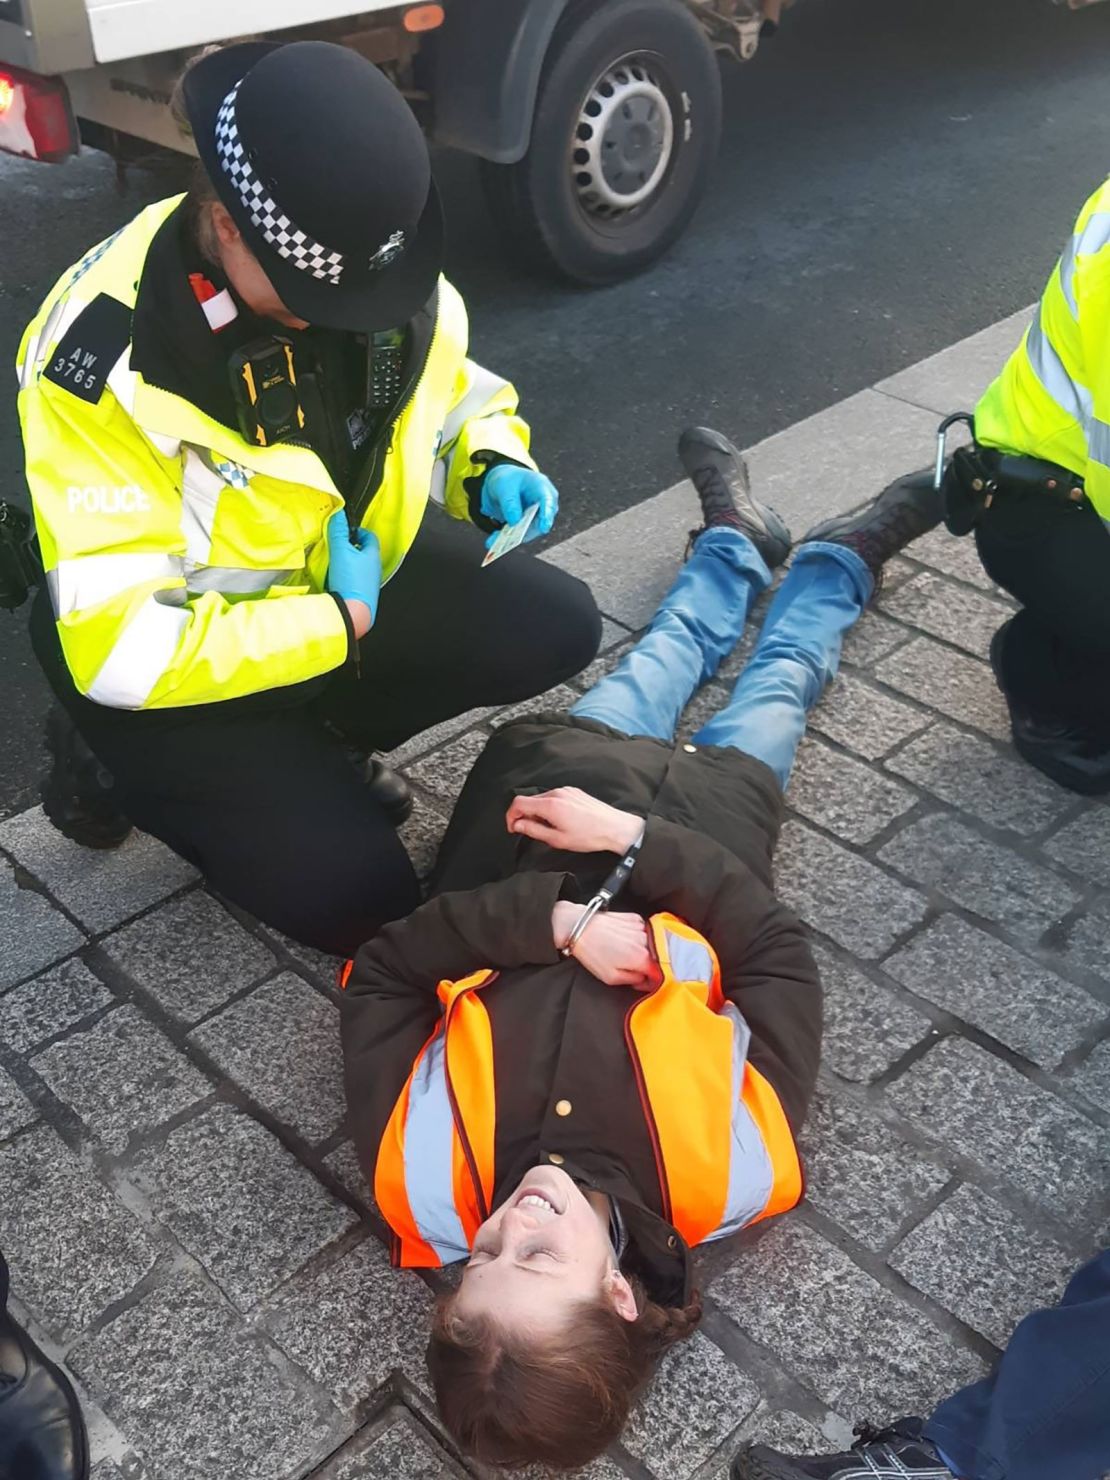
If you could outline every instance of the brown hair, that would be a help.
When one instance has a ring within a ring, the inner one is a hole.
[[[469,1320],[456,1310],[457,1294],[443,1299],[438,1308],[427,1356],[442,1421],[466,1454],[482,1462],[513,1469],[538,1462],[555,1469],[577,1469],[596,1457],[622,1431],[634,1400],[651,1376],[660,1358],[671,1345],[692,1335],[702,1315],[700,1295],[684,1308],[665,1308],[648,1300],[640,1283],[632,1279],[639,1317],[627,1322],[606,1299],[580,1305],[561,1334],[533,1344],[501,1328],[488,1315]]]
[[[219,252],[209,208],[219,197],[204,167],[199,160],[194,163],[192,174],[183,205],[189,229],[203,256],[215,265],[219,260]],[[204,58],[222,48],[212,44],[188,59],[177,79],[170,98],[169,111],[182,136],[192,139],[193,133],[184,100],[184,82],[191,69]]]

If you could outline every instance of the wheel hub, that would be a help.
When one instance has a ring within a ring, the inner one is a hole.
[[[613,218],[639,206],[651,196],[667,171],[674,150],[674,119],[670,99],[646,61],[634,59],[617,62],[597,81],[583,104],[576,127],[572,157],[573,177],[580,204],[592,215]]]

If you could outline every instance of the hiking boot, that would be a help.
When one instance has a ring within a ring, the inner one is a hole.
[[[75,843],[91,849],[105,850],[119,847],[132,832],[132,824],[115,803],[112,777],[91,752],[66,712],[56,705],[46,715],[45,742],[51,768],[40,786],[40,795],[45,815],[57,830]]]
[[[691,543],[708,528],[729,527],[747,535],[768,567],[773,570],[784,561],[791,547],[792,537],[786,524],[774,510],[752,498],[747,464],[737,448],[721,434],[706,428],[687,428],[679,438],[678,453],[685,472],[694,484],[702,509],[704,522],[701,528],[690,533]]]
[[[1014,619],[1010,617],[993,635],[989,649],[990,664],[998,686],[1009,707],[1013,743],[1016,750],[1028,763],[1062,787],[1085,796],[1110,795],[1110,739],[1084,727],[1046,714],[1039,714],[1011,695],[1003,675],[1002,656],[1007,633]]]
[[[926,471],[898,479],[890,485],[868,506],[856,514],[835,517],[812,528],[804,537],[803,543],[818,541],[842,545],[852,550],[865,562],[878,583],[885,563],[917,538],[935,528],[941,521],[943,512],[941,494],[933,485],[933,472]]]
[[[766,1446],[758,1445],[739,1455],[733,1463],[730,1480],[954,1480],[952,1473],[941,1460],[934,1447],[922,1437],[923,1420],[911,1417],[883,1430],[874,1430],[865,1425],[855,1431],[861,1436],[849,1452],[823,1456],[788,1456]]]

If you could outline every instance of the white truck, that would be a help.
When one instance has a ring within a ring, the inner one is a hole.
[[[434,4],[365,0],[352,12],[349,0],[0,0],[0,150],[57,163],[85,144],[125,159],[153,145],[186,152],[167,107],[173,82],[187,56],[207,44],[246,37],[325,38],[352,47],[385,69],[410,99],[432,141],[479,156],[490,209],[525,257],[576,282],[595,285],[633,274],[655,260],[685,230],[707,181],[721,129],[721,84],[716,52],[750,61],[758,48],[764,0],[447,0]],[[1074,9],[1096,0],[1056,0]]]

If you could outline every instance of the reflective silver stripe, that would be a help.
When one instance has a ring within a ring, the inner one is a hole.
[[[88,697],[94,701],[114,708],[139,709],[172,662],[181,639],[191,620],[189,611],[158,599],[156,594],[144,601],[123,629],[88,691]]]
[[[1092,416],[1090,420],[1087,433],[1088,443],[1088,451],[1090,459],[1104,465],[1110,467],[1110,424]]]
[[[737,1008],[729,1002],[721,1012],[733,1024],[732,1088],[733,1104],[727,1201],[721,1224],[708,1238],[713,1239],[725,1237],[746,1226],[766,1207],[774,1185],[774,1168],[761,1133],[742,1097],[745,1070],[751,1030]]]
[[[703,942],[691,940],[667,931],[666,936],[668,954],[674,975],[680,981],[695,981],[710,984],[713,979],[713,966],[710,951]]]
[[[413,1074],[404,1134],[404,1174],[409,1205],[422,1238],[431,1246],[443,1265],[468,1256],[468,1243],[454,1200],[452,1160],[454,1124],[445,1071],[445,1034],[442,1026],[425,1050]]]
[[[264,591],[296,573],[287,569],[268,570],[200,565],[191,565],[186,561],[185,572],[186,585],[190,592],[216,591],[226,594],[243,594]]]
[[[183,464],[182,509],[182,528],[186,545],[186,558],[196,566],[208,565],[218,500],[227,485],[192,447],[186,447]]]
[[[93,607],[134,586],[157,580],[176,580],[182,576],[182,560],[178,557],[152,553],[118,553],[82,557],[60,561],[57,566],[45,575],[56,615],[60,618],[86,608]]]
[[[444,421],[442,442],[438,453],[441,457],[448,453],[467,421],[475,417],[481,416],[493,398],[510,387],[507,381],[471,361],[467,363],[471,374],[471,383],[462,400],[452,407]]]
[[[1074,318],[1078,319],[1078,304],[1075,296],[1074,277],[1077,255],[1094,255],[1110,243],[1110,212],[1096,212],[1090,217],[1081,230],[1070,238],[1060,261],[1060,278],[1062,291]]]
[[[1027,354],[1035,374],[1049,396],[1085,430],[1093,413],[1093,399],[1090,391],[1070,376],[1044,330],[1041,321],[1042,309],[1039,304],[1036,315],[1027,337]]]

